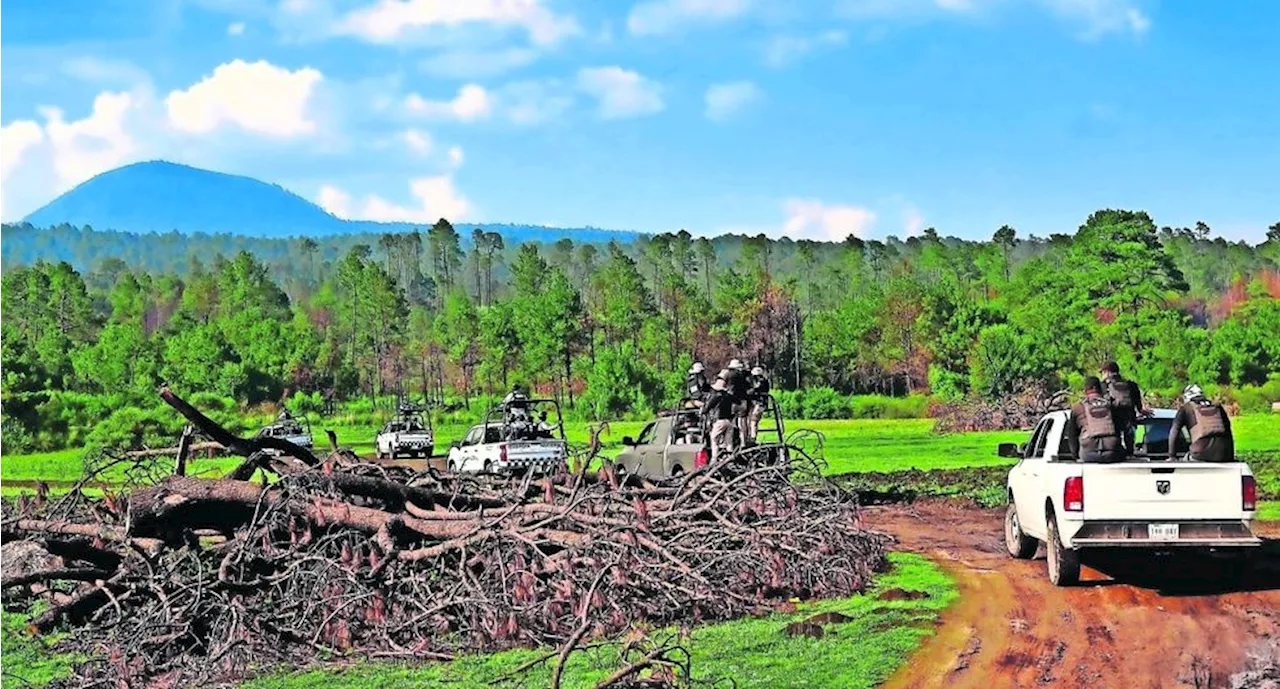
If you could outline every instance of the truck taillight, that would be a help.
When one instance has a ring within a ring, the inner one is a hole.
[[[1242,476],[1242,509],[1245,511],[1255,511],[1257,508],[1257,487],[1255,478],[1252,476]]]
[[[709,465],[709,452],[707,448],[704,447],[699,450],[695,456],[694,464],[694,468],[700,468]]]
[[[1084,508],[1084,492],[1083,477],[1077,476],[1069,477],[1065,480],[1063,500],[1064,510],[1070,512],[1082,512]]]
[[[508,461],[508,447],[506,443],[504,443],[499,446],[500,452],[500,461],[504,463]]]

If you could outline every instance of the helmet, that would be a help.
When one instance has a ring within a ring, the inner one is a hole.
[[[1202,388],[1196,384],[1191,384],[1184,388],[1183,397],[1186,402],[1190,402],[1198,398],[1205,397]]]
[[[689,370],[689,373],[697,374],[698,373],[702,373],[705,369],[704,365],[700,362],[695,362]]]
[[[762,367],[756,366],[751,371],[751,375],[756,376],[761,376],[765,375],[765,371]]]
[[[739,359],[733,358],[728,365],[728,369],[739,370],[745,369],[745,365]]]
[[[719,391],[723,391],[728,387],[723,377],[719,377],[713,382],[711,386],[712,390]]]

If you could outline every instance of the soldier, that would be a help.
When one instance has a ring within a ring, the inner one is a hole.
[[[758,434],[760,422],[768,402],[771,387],[770,382],[762,367],[757,366],[752,369],[748,380],[750,404],[747,429],[747,440],[754,445]]]
[[[1087,376],[1084,385],[1084,399],[1072,408],[1065,430],[1068,445],[1072,453],[1081,461],[1091,463],[1113,463],[1125,460],[1125,454],[1110,400],[1104,397],[1102,383],[1097,377]]]
[[[1122,438],[1125,450],[1131,456],[1135,449],[1135,431],[1138,418],[1144,414],[1141,391],[1137,384],[1122,377],[1117,362],[1109,361],[1102,366],[1100,371],[1102,379],[1105,384],[1106,395],[1112,405],[1114,418]]]
[[[689,370],[686,379],[686,387],[689,399],[699,404],[707,395],[710,391],[710,385],[707,379],[704,365],[700,362],[695,362]]]
[[[1200,386],[1191,383],[1184,390],[1184,404],[1178,409],[1170,430],[1170,459],[1174,458],[1177,444],[1183,429],[1187,430],[1191,440],[1186,459],[1194,461],[1217,462],[1234,462],[1234,439],[1228,414],[1222,406],[1206,398]]]
[[[718,378],[711,384],[711,393],[703,404],[704,424],[708,427],[712,453],[711,461],[714,462],[720,458],[724,452],[733,453],[736,449],[735,430],[732,398],[728,392],[724,378]]]
[[[726,371],[722,372],[727,386],[728,393],[732,399],[735,424],[738,434],[739,444],[748,437],[749,384],[746,367],[741,360],[735,358],[731,360]]]

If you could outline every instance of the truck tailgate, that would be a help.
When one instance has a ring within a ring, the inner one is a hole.
[[[1083,517],[1088,520],[1237,520],[1242,518],[1242,478],[1244,465],[1239,463],[1214,464],[1191,462],[1088,464],[1083,467],[1085,501]]]
[[[566,456],[566,445],[563,441],[555,440],[536,440],[532,441],[511,441],[507,443],[507,461],[515,466],[520,466],[549,463],[564,460]]]

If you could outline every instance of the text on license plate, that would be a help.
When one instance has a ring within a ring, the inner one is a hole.
[[[1177,540],[1179,537],[1179,524],[1148,524],[1148,537],[1152,540]]]

